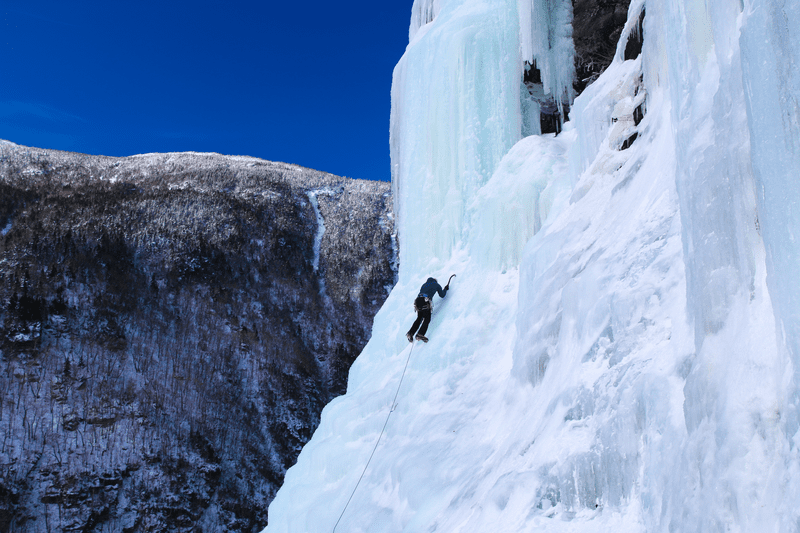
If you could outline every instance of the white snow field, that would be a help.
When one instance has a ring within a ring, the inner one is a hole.
[[[400,249],[400,280],[374,321],[373,337],[351,369],[347,394],[332,401],[270,508],[268,533],[379,532],[787,532],[800,530],[800,88],[800,2],[768,0],[633,0],[614,64],[575,101],[563,133],[521,138],[523,60],[535,60],[555,100],[571,97],[571,0],[414,0],[409,47],[395,69],[392,95],[391,148]],[[411,347],[403,335],[415,317],[411,303],[428,275],[444,280],[457,273],[446,299],[437,298],[428,343],[414,345],[396,405],[368,468],[345,510],[388,416]],[[624,49],[644,9],[644,46],[638,59],[624,61]]]

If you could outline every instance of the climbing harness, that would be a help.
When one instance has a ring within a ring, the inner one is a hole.
[[[421,296],[414,300],[414,308],[416,312],[430,309],[431,310],[433,309],[433,305],[431,300],[432,299],[426,296]],[[424,302],[419,302],[420,298],[424,300]]]
[[[412,345],[404,368],[390,409],[385,422],[373,449],[365,466],[353,490],[333,528],[332,533],[334,533],[357,489],[366,472],[369,465],[375,453],[386,428],[391,414],[395,409],[397,405],[396,402],[410,359],[412,353],[416,343],[413,343]]]

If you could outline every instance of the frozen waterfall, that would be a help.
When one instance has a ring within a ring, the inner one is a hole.
[[[552,97],[570,99],[572,68],[571,2],[556,0],[414,0],[408,49],[394,71],[391,125],[392,172],[400,252],[400,280],[375,319],[372,338],[351,369],[347,394],[332,401],[270,508],[268,533],[331,532],[361,474],[389,412],[411,346],[403,335],[415,317],[412,302],[425,278],[458,274],[446,299],[436,298],[429,343],[414,346],[398,400],[378,448],[336,531],[349,532],[665,532],[682,531],[797,532],[800,526],[800,210],[800,6],[779,0],[633,0],[613,64],[575,100],[562,133],[522,137],[527,109],[523,82],[526,62],[536,64]],[[627,39],[644,39],[640,56],[625,60]]]

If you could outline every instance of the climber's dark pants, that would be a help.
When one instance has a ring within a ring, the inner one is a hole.
[[[413,336],[415,332],[420,335],[424,336],[431,320],[431,309],[430,304],[426,301],[424,297],[419,297],[415,300],[414,304],[417,311],[418,315],[411,328],[408,333]],[[420,331],[417,331],[418,327]]]

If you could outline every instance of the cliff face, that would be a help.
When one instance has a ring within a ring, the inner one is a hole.
[[[397,270],[389,184],[346,179],[304,168],[251,158],[187,153],[110,158],[28,148],[0,141],[0,518],[0,531],[90,531],[102,526],[114,531],[229,530],[251,531],[267,523],[266,510],[285,473],[315,429],[324,403],[345,391],[348,368],[370,336],[373,317],[394,285]]]

